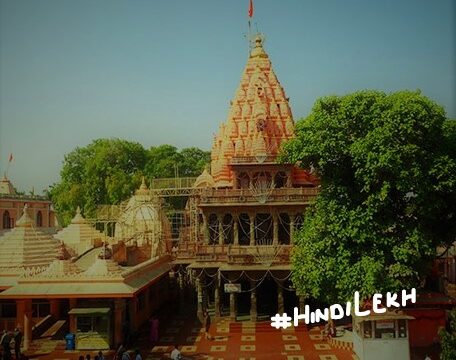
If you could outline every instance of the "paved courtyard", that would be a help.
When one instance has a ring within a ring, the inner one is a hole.
[[[351,351],[333,348],[322,338],[320,327],[315,327],[309,330],[305,326],[279,330],[273,329],[267,321],[255,324],[250,322],[241,322],[231,323],[225,318],[211,325],[212,340],[206,340],[201,330],[201,326],[197,320],[181,317],[175,317],[166,327],[160,329],[160,338],[157,344],[150,344],[148,329],[144,326],[135,339],[132,349],[140,348],[144,359],[167,359],[174,345],[178,344],[185,358],[190,359],[220,360],[233,359],[255,360],[259,359],[290,360],[353,360]],[[34,343],[34,354],[30,354],[31,359],[55,360],[72,359],[77,359],[79,355],[92,354],[92,359],[97,352],[88,352],[64,351],[64,341],[40,341]],[[109,352],[107,357],[112,359],[112,352]]]

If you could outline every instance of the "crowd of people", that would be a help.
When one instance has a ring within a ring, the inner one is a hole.
[[[23,335],[19,327],[16,327],[14,332],[4,330],[0,336],[1,354],[1,358],[4,360],[9,360],[13,359],[12,354],[12,349],[14,349],[14,353],[15,359],[25,359],[21,352],[21,344]]]

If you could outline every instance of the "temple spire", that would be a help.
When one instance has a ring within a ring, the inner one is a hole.
[[[278,153],[281,144],[294,136],[294,124],[288,100],[282,87],[273,70],[271,62],[264,46],[264,36],[257,32],[252,39],[253,46],[251,50],[237,90],[233,99],[230,103],[230,108],[226,122],[220,125],[220,129],[213,142],[211,158],[211,174],[218,187],[233,186],[233,174],[230,165],[233,161],[244,161],[250,159],[255,162],[260,163],[268,159],[275,159]]]

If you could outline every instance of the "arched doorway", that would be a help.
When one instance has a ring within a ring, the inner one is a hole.
[[[36,226],[38,227],[42,227],[43,225],[43,221],[42,212],[40,211],[38,211],[36,215]]]
[[[11,220],[10,215],[8,210],[5,210],[3,214],[2,225],[3,225],[3,229],[10,229],[11,227]]]

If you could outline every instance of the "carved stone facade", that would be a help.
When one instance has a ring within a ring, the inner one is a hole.
[[[255,321],[262,315],[272,315],[284,309],[285,304],[298,306],[299,302],[293,291],[282,291],[290,287],[290,256],[294,233],[301,224],[306,207],[313,202],[318,191],[316,179],[309,173],[291,164],[279,163],[277,159],[281,145],[295,136],[294,123],[288,99],[275,74],[268,56],[263,47],[263,37],[257,34],[238,88],[232,101],[227,121],[221,125],[213,143],[211,155],[211,174],[206,171],[194,182],[195,190],[188,203],[190,231],[185,231],[176,254],[177,261],[184,265],[186,261],[196,277],[198,309],[199,316],[205,307],[213,308],[216,317],[224,311],[234,320],[241,314]],[[232,282],[239,283],[243,293],[222,296],[224,285]]]

